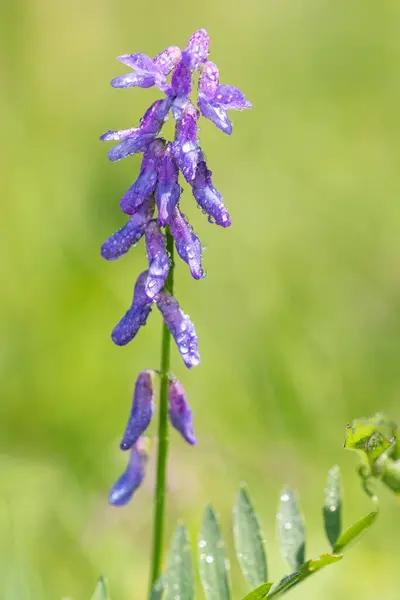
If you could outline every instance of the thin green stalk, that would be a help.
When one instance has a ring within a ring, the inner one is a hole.
[[[168,446],[168,373],[170,369],[170,355],[171,333],[163,322],[162,337],[160,379],[160,406],[158,430],[157,478],[156,483],[154,506],[153,529],[153,541],[150,578],[149,597],[150,598],[153,585],[158,579],[161,573],[162,565],[164,534],[165,501],[166,495],[166,481]],[[167,248],[171,261],[171,265],[168,277],[164,288],[173,295],[173,272],[174,268],[173,253],[173,239],[171,234],[167,228],[166,234],[167,242]]]

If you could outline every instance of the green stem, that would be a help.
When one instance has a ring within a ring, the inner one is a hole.
[[[168,375],[170,368],[170,355],[171,333],[163,322],[162,337],[160,379],[160,406],[158,430],[157,478],[156,483],[153,524],[153,541],[150,580],[149,593],[149,599],[154,584],[158,579],[161,573],[163,552],[166,487],[167,460],[168,450]],[[167,228],[166,234],[167,242],[167,248],[171,261],[171,265],[167,280],[166,280],[165,288],[172,296],[173,292],[173,272],[174,268],[173,253],[173,239],[171,234]]]

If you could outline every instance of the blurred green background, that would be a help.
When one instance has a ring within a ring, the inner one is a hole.
[[[149,565],[154,455],[144,485],[127,508],[117,509],[107,506],[108,489],[126,465],[118,444],[129,410],[134,379],[141,368],[158,367],[161,323],[157,310],[133,344],[117,349],[110,341],[111,329],[129,305],[134,279],[146,264],[143,243],[118,262],[109,264],[99,257],[100,243],[124,222],[117,202],[138,173],[139,157],[111,165],[98,136],[109,128],[133,127],[158,92],[151,90],[112,90],[108,81],[125,70],[114,57],[139,50],[153,56],[170,44],[184,46],[192,31],[206,26],[212,39],[211,58],[219,65],[222,82],[238,85],[253,103],[253,110],[232,115],[235,127],[230,139],[208,122],[201,123],[201,140],[234,224],[228,231],[209,225],[187,192],[181,203],[206,247],[206,280],[192,281],[185,265],[177,266],[176,292],[184,310],[192,316],[200,336],[201,367],[186,372],[174,348],[173,368],[184,384],[194,410],[198,447],[190,448],[172,433],[169,468],[168,537],[181,516],[196,539],[203,505],[209,499],[219,513],[227,540],[232,540],[230,511],[239,482],[247,481],[266,532],[271,577],[275,579],[287,573],[275,539],[274,513],[280,488],[287,483],[299,489],[308,527],[308,557],[327,549],[321,522],[323,487],[328,468],[336,462],[342,466],[345,490],[344,517],[347,526],[371,508],[354,474],[357,457],[342,450],[345,424],[353,418],[383,410],[399,420],[400,384],[400,151],[400,4],[394,0],[302,0],[285,0],[132,2],[125,0],[5,0],[1,6],[2,215],[1,219],[0,598],[7,600],[88,600],[100,574],[108,575],[114,600],[144,599]],[[372,529],[344,560],[290,593],[293,598],[349,599],[398,598],[399,506],[394,497],[382,491],[382,513]],[[232,553],[233,599],[239,599],[246,591]]]

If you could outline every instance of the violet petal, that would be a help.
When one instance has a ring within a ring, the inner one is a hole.
[[[189,102],[186,106],[181,117],[177,122],[176,127],[175,140],[172,144],[173,153],[179,168],[187,181],[191,183],[195,177],[198,159],[197,128],[198,112],[194,106]]]
[[[120,207],[125,214],[132,215],[136,212],[148,197],[153,194],[156,186],[157,178],[157,170],[158,158],[162,153],[164,146],[164,141],[160,139],[155,139],[149,146],[145,152],[142,161],[139,176],[133,184],[122,197],[120,203]]]
[[[201,243],[177,206],[169,222],[171,233],[174,238],[175,246],[179,256],[188,264],[192,275],[196,279],[202,279],[205,275],[202,265],[202,258]]]
[[[146,246],[149,263],[148,275],[145,290],[149,299],[153,300],[163,288],[169,272],[170,266],[170,259],[167,253],[166,246],[166,238],[158,226],[156,220],[148,222],[145,233],[146,239]]]
[[[168,75],[181,59],[182,53],[180,48],[176,46],[170,46],[154,58],[153,62],[159,69],[164,75]]]
[[[227,109],[235,109],[239,110],[244,109],[251,108],[252,104],[247,100],[242,91],[238,88],[234,86],[224,85],[219,85],[212,100],[215,104],[219,104],[223,105]]]
[[[172,214],[181,194],[181,189],[178,183],[178,168],[172,153],[172,148],[170,143],[165,148],[163,154],[159,160],[158,165],[158,181],[155,193],[155,197],[158,209],[158,222],[160,226],[165,226],[168,224]]]
[[[215,104],[207,99],[206,97],[199,94],[198,101],[198,105],[201,112],[204,117],[210,120],[221,130],[228,135],[232,134],[232,124],[228,116],[227,109],[220,105]]]
[[[210,42],[210,40],[206,29],[200,29],[193,34],[190,38],[187,46],[182,55],[182,59],[190,70],[200,70],[201,66],[207,59]]]
[[[182,436],[188,443],[192,445],[196,443],[196,440],[194,432],[192,412],[186,398],[183,386],[176,378],[169,381],[168,393],[169,409],[169,418],[172,425]]]
[[[217,224],[223,227],[227,227],[231,225],[231,219],[229,213],[223,204],[222,197],[218,190],[213,186],[211,177],[212,173],[207,167],[204,157],[201,154],[201,159],[197,167],[196,176],[192,185],[193,194],[198,204],[204,212],[209,215],[209,221]]]
[[[193,324],[189,316],[183,313],[176,299],[164,290],[160,292],[157,302],[157,305],[163,317],[165,323],[174,338],[182,358],[187,368],[197,366],[200,362],[200,358],[198,350],[198,341],[196,332]]]
[[[124,226],[117,231],[104,242],[101,248],[101,256],[107,260],[115,260],[126,254],[133,245],[137,243],[144,234],[147,223],[152,217],[154,212],[155,206],[153,197],[149,197],[142,205],[135,214],[131,216],[125,226]]]
[[[174,70],[169,91],[169,96],[173,99],[172,106],[172,113],[175,120],[180,118],[185,107],[188,102],[192,87],[191,78],[191,73],[189,69],[182,60],[177,65]]]
[[[148,273],[145,271],[139,275],[135,285],[133,301],[131,306],[124,316],[115,327],[112,332],[112,339],[115,344],[119,346],[127,345],[136,335],[143,324],[144,326],[152,308],[152,304],[146,294],[145,289]]]
[[[151,421],[154,411],[154,389],[153,385],[154,377],[154,371],[147,370],[140,373],[136,381],[131,411],[129,418],[120,446],[121,450],[128,450],[136,443],[139,438],[147,429]]]
[[[199,79],[198,88],[199,94],[204,95],[207,99],[211,100],[214,96],[219,85],[219,72],[217,66],[212,61],[207,61],[204,65],[202,72]]]
[[[134,446],[132,447],[129,462],[125,472],[123,474],[117,481],[112,488],[109,495],[109,504],[116,506],[122,506],[127,504],[131,499],[134,493],[142,483],[145,475],[145,468],[148,456],[144,438],[140,438]]]

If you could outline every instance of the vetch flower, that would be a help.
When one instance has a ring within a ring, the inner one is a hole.
[[[181,194],[181,188],[178,182],[178,168],[172,153],[172,145],[168,143],[158,161],[158,180],[155,193],[155,197],[158,209],[158,222],[160,226],[166,226],[169,222],[172,214]]]
[[[157,100],[151,105],[142,118],[140,122],[139,127],[122,130],[111,130],[107,132],[100,137],[101,141],[118,140],[122,140],[108,152],[108,157],[110,161],[117,161],[127,157],[129,155],[145,151],[150,143],[158,134],[164,123],[171,106],[172,100],[168,95],[164,100]]]
[[[107,260],[115,260],[126,254],[132,246],[138,242],[143,235],[147,224],[152,217],[155,209],[154,197],[150,196],[135,213],[129,219],[127,223],[104,242],[101,248],[101,256]]]
[[[228,110],[233,109],[240,110],[252,107],[251,103],[247,100],[242,92],[236,86],[219,85],[219,76],[218,69],[214,63],[208,61],[204,66],[202,73],[199,79],[198,93],[198,105],[203,116],[209,119],[220,129],[229,136],[232,132],[232,124],[228,116]]]
[[[203,28],[195,32],[190,38],[187,46],[182,55],[182,60],[190,70],[194,70],[199,71],[203,64],[207,59],[210,41],[207,31]]]
[[[192,412],[186,398],[183,386],[176,378],[172,377],[169,381],[168,391],[169,411],[169,418],[172,425],[182,436],[188,443],[192,445],[196,443],[196,440],[194,432]]]
[[[152,300],[156,297],[163,287],[167,278],[170,267],[170,259],[167,253],[166,246],[166,239],[164,234],[162,233],[155,220],[148,222],[145,233],[146,246],[149,264],[148,273],[145,289],[147,296]]]
[[[127,345],[137,334],[141,326],[145,324],[152,307],[152,302],[148,297],[145,290],[148,275],[148,271],[144,271],[139,276],[135,284],[133,300],[132,304],[130,308],[112,331],[112,339],[115,344],[119,346]]]
[[[164,140],[158,138],[151,142],[143,156],[140,172],[138,177],[121,199],[120,204],[122,211],[126,214],[133,215],[150,195],[154,192],[157,181],[157,176],[158,160],[162,154],[165,144]]]
[[[112,488],[109,495],[109,504],[116,506],[122,506],[127,504],[131,499],[134,493],[142,483],[145,475],[145,468],[148,458],[148,440],[145,438],[139,438],[131,450],[130,457],[126,470],[123,474],[117,481]]]
[[[167,291],[163,290],[159,295],[157,301],[157,305],[163,317],[165,323],[174,338],[182,358],[187,368],[197,366],[200,362],[200,358],[198,350],[198,344],[197,335],[193,324],[189,316],[183,313],[176,299],[172,296]]]
[[[182,114],[181,118],[177,120],[176,127],[175,139],[172,144],[172,148],[174,156],[179,168],[187,181],[191,183],[195,177],[198,159],[197,130],[197,122],[199,115],[197,110],[192,103],[188,102]]]
[[[188,223],[177,205],[169,222],[170,224],[170,230],[175,242],[176,249],[179,255],[189,266],[193,278],[200,279],[204,277],[205,275],[202,265],[202,253],[201,244],[199,240]]]
[[[119,61],[133,69],[135,71],[115,78],[111,81],[111,85],[116,88],[138,87],[145,88],[156,86],[165,92],[166,86],[166,76],[181,58],[181,50],[175,46],[171,46],[158,55],[153,59],[142,53],[129,54],[125,54],[118,57]]]
[[[209,215],[209,222],[218,224],[223,227],[227,227],[231,225],[231,219],[228,211],[223,204],[222,197],[218,190],[213,186],[211,177],[213,173],[207,167],[204,156],[201,152],[199,162],[197,166],[196,176],[192,184],[192,192],[198,204],[204,212]]]
[[[136,381],[131,412],[129,418],[120,446],[122,450],[128,450],[136,443],[139,438],[147,429],[151,421],[154,410],[154,371],[150,370],[145,370],[140,373]]]

